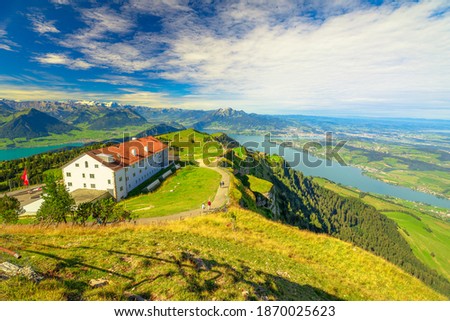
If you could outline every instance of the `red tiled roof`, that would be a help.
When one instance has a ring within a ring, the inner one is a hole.
[[[147,158],[153,154],[163,150],[168,147],[168,146],[152,136],[148,136],[140,139],[131,140],[127,142],[90,151],[86,153],[106,166],[114,170],[118,170],[124,167],[127,167]],[[104,154],[113,156],[115,162],[108,162],[99,155]],[[133,153],[134,150],[135,156]]]

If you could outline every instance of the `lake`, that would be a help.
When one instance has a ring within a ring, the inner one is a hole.
[[[284,156],[279,148],[274,147],[270,151],[271,154],[277,154],[283,156],[287,162],[292,162],[296,157],[300,160],[293,168],[303,172],[306,175],[326,178],[336,183],[354,187],[364,192],[374,193],[391,196],[411,201],[424,203],[444,208],[450,208],[450,200],[437,197],[433,195],[417,191],[404,187],[389,184],[369,177],[363,174],[362,170],[358,168],[350,166],[343,166],[336,162],[332,162],[328,167],[325,161],[310,154],[290,148],[284,148]],[[241,144],[252,142],[258,143],[258,147],[253,147],[249,148],[260,151],[264,151],[260,143],[264,141],[264,136],[236,135],[229,135]],[[307,166],[304,164],[308,163],[320,163],[319,165],[313,166]]]
[[[2,150],[0,150],[0,161],[5,160],[11,160],[31,156],[33,155],[69,147],[79,147],[85,145],[80,142],[74,142],[72,143],[62,144],[58,145],[46,146],[37,147],[21,148],[17,148]]]

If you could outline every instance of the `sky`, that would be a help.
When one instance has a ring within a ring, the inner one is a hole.
[[[284,0],[272,1],[250,0],[197,1],[175,0],[115,0],[111,1],[83,0],[17,0],[0,2],[0,98],[20,100],[93,100],[154,107],[174,107],[192,109],[214,109],[226,107],[267,114],[299,114],[337,116],[403,117],[450,119],[450,0],[444,0]]]

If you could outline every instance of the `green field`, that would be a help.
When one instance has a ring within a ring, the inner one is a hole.
[[[212,202],[219,186],[221,175],[211,169],[189,166],[179,170],[174,174],[166,179],[154,192],[130,198],[122,202],[127,210],[131,210],[137,217],[150,217],[165,216],[195,209],[200,209],[202,203],[206,203],[210,199]]]
[[[368,194],[361,198],[366,203],[373,206],[386,216],[394,220],[398,225],[402,234],[410,245],[415,255],[423,262],[440,273],[448,279],[450,279],[450,223],[438,218],[431,216],[411,207],[407,207],[408,204],[397,204],[379,197]],[[344,196],[357,198],[362,195],[358,192],[346,187],[337,185],[325,179],[319,178],[313,179],[321,185],[338,193]]]
[[[450,279],[450,224],[449,224],[427,215],[417,215],[419,219],[403,212],[382,212],[388,217],[394,220],[400,226],[402,234],[409,243],[413,251],[418,258],[431,267],[437,270],[441,273],[448,279]]]
[[[163,141],[170,142],[170,146],[175,149],[175,153],[179,156],[181,161],[190,161],[201,158],[208,157],[214,158],[223,154],[224,150],[223,146],[218,142],[214,140],[215,136],[200,132],[191,128],[185,130],[179,131],[158,136],[157,137]]]
[[[17,264],[29,264],[36,271],[47,276],[38,284],[19,277],[14,277],[0,282],[0,300],[126,300],[131,293],[152,300],[445,300],[445,298],[399,268],[378,257],[349,244],[325,235],[319,235],[274,222],[247,210],[232,209],[229,213],[214,214],[152,226],[128,226],[97,228],[63,227],[5,226],[0,234],[0,243],[21,253],[23,258],[19,260],[0,254],[0,261],[7,260]],[[109,282],[105,287],[95,288],[89,287],[89,280],[103,278]]]
[[[254,192],[259,192],[257,193],[265,194],[269,192],[272,188],[273,184],[270,182],[266,180],[258,178],[252,175],[247,175],[248,180],[249,184],[249,188]]]

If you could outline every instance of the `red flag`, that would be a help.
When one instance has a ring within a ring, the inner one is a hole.
[[[28,186],[29,184],[29,182],[26,168],[25,168],[23,173],[21,177],[21,178],[23,181],[24,185]]]

